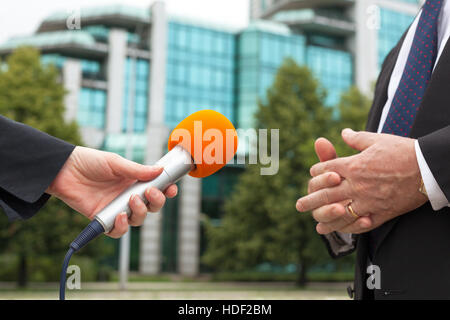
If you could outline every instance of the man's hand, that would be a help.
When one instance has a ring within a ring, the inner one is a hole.
[[[420,171],[417,163],[413,139],[384,134],[379,134],[364,132],[355,132],[346,128],[342,135],[345,142],[353,148],[363,152],[352,157],[342,158],[316,164],[311,169],[311,174],[317,182],[324,174],[337,173],[344,179],[338,186],[331,186],[322,179],[322,183],[315,183],[318,187],[312,189],[310,194],[298,200],[297,209],[301,212],[315,210],[315,219],[320,222],[317,227],[318,233],[325,234],[335,231],[350,233],[361,233],[369,231],[395,217],[415,209],[426,202],[427,198],[418,191],[420,186]],[[367,216],[352,222],[348,219],[349,215],[345,213],[344,202],[352,200],[352,207],[359,216]]]
[[[346,228],[355,223],[355,218],[346,211],[345,207],[351,200],[345,200],[343,201],[323,206],[312,211],[312,216],[320,224],[317,224],[316,229],[318,233],[327,233],[327,225],[334,225],[336,230],[340,230]],[[314,177],[310,180],[308,186],[308,194],[310,194],[323,189],[337,186],[343,181],[340,175],[334,172],[327,172]],[[338,158],[337,157],[336,150],[331,142],[324,138],[318,138],[315,143],[315,150],[320,162],[324,162]],[[370,227],[372,222],[369,217],[363,217],[358,219],[357,225],[364,228]],[[297,204],[297,210],[301,211],[301,200]]]
[[[142,165],[125,159],[116,154],[82,147],[76,147],[46,192],[57,197],[74,209],[90,219],[124,190],[138,180],[143,181],[149,181],[154,179],[162,173],[162,168]],[[129,203],[132,213],[128,219],[126,213],[120,213],[116,218],[114,228],[107,234],[111,237],[118,238],[128,231],[128,225],[135,226],[142,225],[147,213],[160,211],[165,202],[165,196],[171,198],[177,195],[177,185],[172,185],[165,191],[165,195],[156,188],[150,188],[144,193],[149,203],[147,207],[138,195],[131,196]]]

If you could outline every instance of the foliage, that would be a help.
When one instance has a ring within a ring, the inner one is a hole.
[[[248,166],[240,178],[233,193],[226,203],[224,216],[220,228],[207,224],[208,247],[203,259],[206,264],[214,267],[217,272],[240,272],[250,270],[264,262],[270,262],[277,265],[297,264],[299,269],[298,284],[305,284],[308,271],[312,266],[323,264],[330,260],[324,245],[315,230],[315,223],[310,214],[299,214],[295,208],[296,200],[307,191],[307,184],[310,178],[309,169],[317,160],[313,146],[316,139],[321,136],[327,137],[333,142],[337,143],[337,150],[343,154],[349,154],[338,137],[340,130],[346,127],[361,129],[365,121],[369,100],[353,88],[343,96],[339,105],[340,119],[333,118],[332,109],[325,106],[326,94],[307,67],[299,67],[292,59],[287,59],[280,68],[273,84],[268,90],[266,100],[260,103],[256,116],[258,128],[279,129],[279,145],[280,151],[279,172],[272,176],[262,176],[260,172],[261,164]]]
[[[65,90],[59,79],[59,72],[53,65],[41,65],[39,52],[34,49],[22,47],[18,49],[8,57],[0,72],[0,114],[33,127],[76,145],[81,145],[81,140],[76,122],[66,123],[64,120],[64,100]],[[53,273],[60,268],[60,264],[70,243],[85,226],[88,221],[59,200],[52,198],[36,216],[29,220],[9,223],[5,214],[0,214],[0,251],[17,255],[18,259],[18,269],[17,278],[21,286],[26,285],[31,273],[31,279],[54,280],[58,278],[59,272]],[[80,253],[87,256],[100,256],[108,252],[103,239],[99,239]],[[50,265],[59,266],[51,269]]]
[[[352,87],[342,95],[338,107],[340,117],[335,120],[334,129],[327,138],[334,143],[337,150],[338,156],[346,156],[354,154],[356,152],[345,144],[340,136],[342,130],[346,128],[350,128],[356,131],[364,131],[367,118],[372,102],[369,98],[359,91],[358,87]]]

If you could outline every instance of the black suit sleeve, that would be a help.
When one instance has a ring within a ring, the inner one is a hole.
[[[27,219],[34,215],[46,202],[50,196],[44,192],[54,179],[72,152],[75,146],[25,125],[0,116],[0,205],[4,210],[10,221],[20,219]]]
[[[434,177],[448,200],[450,200],[450,172],[449,168],[450,164],[450,126],[441,129],[418,139],[419,145],[422,153]]]

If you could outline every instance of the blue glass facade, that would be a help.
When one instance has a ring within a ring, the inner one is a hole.
[[[258,99],[264,99],[267,88],[272,84],[275,75],[284,58],[290,57],[300,64],[305,64],[305,38],[299,35],[281,34],[272,33],[256,29],[250,29],[243,32],[238,39],[238,70],[237,122],[239,127],[244,128],[249,128],[253,126],[253,116],[258,106]]]
[[[128,116],[130,100],[131,79],[131,75],[135,74],[134,89],[134,97],[132,97],[134,101],[134,113],[133,132],[145,132],[147,123],[148,101],[149,75],[150,69],[148,60],[140,59],[135,60],[127,57],[125,65],[125,77],[124,84],[123,105],[122,128],[123,133],[127,131],[128,123]]]
[[[188,115],[196,111],[204,109],[212,109],[220,112],[230,119],[234,119],[234,77],[235,65],[234,61],[235,43],[235,37],[233,33],[205,28],[172,21],[169,25],[167,68],[165,116],[165,121],[169,128],[173,128]]]
[[[83,59],[85,60],[81,60],[81,65],[82,73],[84,78],[90,78],[97,79],[101,78],[101,63],[98,61],[93,60],[89,60]]]
[[[408,27],[414,20],[414,16],[384,8],[380,8],[380,28],[378,32],[378,63],[380,68],[385,58],[390,51],[397,43],[405,31]]]
[[[106,105],[106,91],[97,89],[82,87],[80,90],[79,102],[77,116],[77,120],[80,126],[97,128],[98,129],[103,129],[105,125]]]
[[[253,25],[239,33],[190,24],[171,19],[168,26],[168,41],[165,109],[164,114],[165,124],[171,129],[189,114],[202,109],[214,109],[225,115],[240,127],[247,128],[252,127],[259,99],[265,99],[266,89],[272,85],[276,73],[283,60],[289,56],[301,65],[307,64],[328,91],[327,105],[336,105],[342,92],[348,89],[353,81],[352,59],[350,54],[343,51],[326,48],[327,44],[308,45],[305,36],[294,34],[282,26],[266,24]],[[121,132],[127,131],[130,96],[131,74],[135,71],[134,94],[134,115],[133,132],[138,133],[145,133],[148,120],[148,112],[150,77],[150,62],[139,58],[134,66],[133,59],[127,58],[125,64],[124,84]],[[81,88],[77,118],[81,126],[105,128],[106,91],[97,89]],[[84,79],[106,80],[102,61],[83,59],[80,62]],[[85,27],[85,30],[101,42],[107,41],[109,29],[103,25]],[[62,67],[66,58],[56,54],[43,55],[43,62]],[[139,37],[127,31],[129,45],[139,42]],[[394,37],[389,33],[383,37],[383,31],[379,33],[385,42]]]
[[[353,82],[353,63],[351,54],[347,52],[338,50],[315,46],[308,46],[307,51],[307,65],[309,67],[319,80],[321,84],[327,91],[327,97],[326,104],[329,106],[336,106],[339,102],[341,93],[349,89]]]
[[[45,54],[41,56],[41,63],[45,65],[52,64],[56,67],[58,68],[62,68],[66,59],[65,57],[58,54]]]
[[[414,4],[418,4],[419,2],[419,0],[396,0],[396,1],[408,3]]]

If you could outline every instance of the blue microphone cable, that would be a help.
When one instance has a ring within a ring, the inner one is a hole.
[[[83,247],[88,243],[99,235],[105,232],[105,230],[101,223],[94,218],[89,224],[78,236],[70,245],[70,247],[64,259],[64,260],[60,277],[60,300],[65,300],[65,293],[67,270],[71,256]]]

